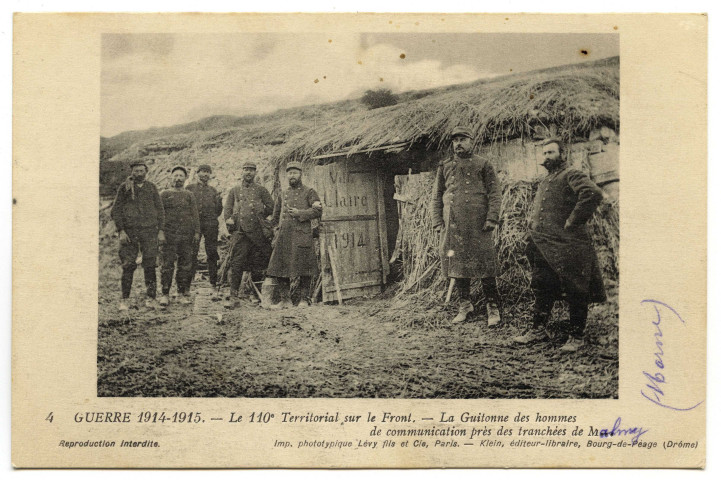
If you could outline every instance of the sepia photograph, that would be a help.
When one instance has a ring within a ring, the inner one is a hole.
[[[707,233],[707,14],[325,13],[24,13],[13,16],[12,463],[15,468],[394,468],[706,468],[707,442]]]
[[[97,397],[212,397],[452,399],[619,399],[620,104],[619,33],[261,33],[232,33],[102,33],[100,45]]]

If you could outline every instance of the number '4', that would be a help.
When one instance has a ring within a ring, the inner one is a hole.
[[[47,421],[50,423],[54,422],[53,421],[53,412],[50,412],[45,419]]]

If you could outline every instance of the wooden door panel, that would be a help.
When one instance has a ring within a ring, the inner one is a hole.
[[[342,164],[332,164],[319,168],[322,174],[319,178],[320,195],[324,207],[323,220],[347,219],[360,216],[377,216],[377,193],[375,188],[375,172],[349,172],[345,171]]]
[[[321,234],[321,257],[323,296],[323,302],[336,300],[336,282],[340,285],[342,299],[379,293],[383,282],[383,265],[380,252],[377,175],[375,170],[369,170],[369,166],[349,159],[345,159],[336,163],[315,167],[314,172],[314,180],[323,204],[323,212]],[[330,260],[331,252],[335,252],[335,261],[338,278],[334,280]]]
[[[366,220],[330,222],[324,223],[323,237],[326,254],[334,250],[328,248],[328,245],[333,245],[336,257],[338,274],[342,285],[373,280],[379,282],[379,276],[382,272],[379,257],[379,246],[376,220]]]

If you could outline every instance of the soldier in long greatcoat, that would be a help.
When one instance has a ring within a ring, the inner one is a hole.
[[[236,306],[241,279],[244,271],[255,272],[260,272],[266,269],[272,251],[270,235],[270,229],[264,229],[264,223],[266,219],[273,211],[274,204],[271,196],[266,188],[255,182],[256,164],[252,162],[245,162],[243,166],[243,177],[242,182],[231,189],[226,198],[223,213],[228,229],[234,235],[230,263],[231,268],[230,283],[230,291],[224,305],[227,309]]]
[[[461,301],[458,314],[454,319],[454,323],[462,322],[474,308],[470,300],[470,279],[482,278],[482,286],[487,302],[488,325],[493,326],[500,322],[500,301],[495,278],[498,272],[496,251],[493,240],[493,231],[498,224],[501,199],[500,187],[494,170],[490,162],[472,153],[472,134],[469,128],[457,127],[452,132],[453,156],[442,162],[438,168],[432,195],[432,220],[434,228],[441,233],[440,257],[443,275],[455,279]]]
[[[534,199],[529,225],[529,239],[527,253],[532,269],[532,286],[535,296],[533,323],[528,332],[513,339],[516,343],[524,344],[548,339],[545,329],[555,301],[565,299],[569,302],[570,324],[570,334],[567,342],[560,350],[564,352],[574,352],[584,345],[583,337],[588,313],[589,302],[604,302],[606,298],[601,272],[586,224],[603,199],[602,190],[582,171],[569,167],[563,159],[563,144],[558,139],[548,139],[543,145],[544,166],[549,173],[540,183]]]
[[[299,307],[308,306],[311,277],[319,273],[313,242],[311,220],[322,217],[322,208],[320,199],[315,190],[302,184],[302,165],[298,162],[289,162],[286,168],[290,188],[282,192],[275,204],[273,215],[273,223],[278,226],[274,247],[266,275],[278,278],[278,286],[281,302],[270,307],[274,309],[292,307],[290,299],[290,278],[300,277],[300,298]]]

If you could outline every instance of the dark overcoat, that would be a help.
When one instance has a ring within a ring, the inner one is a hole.
[[[199,218],[195,196],[189,191],[185,189],[179,189],[171,188],[163,191],[160,195],[164,211],[164,221],[162,229],[166,235],[174,235],[182,237],[193,237],[194,234],[200,234],[200,229]]]
[[[438,168],[432,195],[432,220],[434,228],[443,225],[440,247],[441,264],[444,275],[457,278],[479,278],[494,277],[498,274],[497,258],[493,238],[493,230],[484,232],[483,228],[487,220],[498,223],[501,200],[501,191],[494,169],[488,161],[474,154],[471,158],[452,157],[442,162]]]
[[[601,189],[582,171],[564,165],[543,179],[540,183],[534,199],[529,223],[531,239],[546,261],[560,278],[563,291],[558,294],[566,293],[589,298],[589,302],[602,302],[606,299],[602,276],[598,262],[586,224],[602,201],[603,195]],[[570,228],[563,228],[568,220]]]
[[[227,195],[223,211],[225,221],[232,217],[236,227],[236,234],[246,236],[255,246],[266,246],[270,244],[270,240],[265,236],[261,224],[273,211],[274,204],[271,196],[265,187],[259,184],[242,182],[231,189]]]
[[[134,230],[154,229],[156,233],[163,228],[164,219],[164,208],[157,187],[147,180],[143,182],[142,187],[134,184],[132,179],[127,179],[118,189],[111,211],[111,217],[114,221],[118,232],[126,230],[136,231]]]
[[[192,192],[196,199],[200,223],[204,225],[211,225],[218,226],[218,216],[223,212],[223,203],[220,193],[212,186],[198,182],[187,186],[186,189]]]
[[[279,226],[272,255],[267,270],[267,275],[277,277],[313,276],[318,274],[318,265],[313,243],[311,220],[315,218],[320,218],[322,213],[320,209],[312,208],[313,203],[320,202],[318,194],[311,188],[299,183],[297,187],[292,187],[282,192],[275,204],[273,215],[273,223]],[[291,216],[288,212],[288,208],[295,208],[299,210],[296,216]]]

